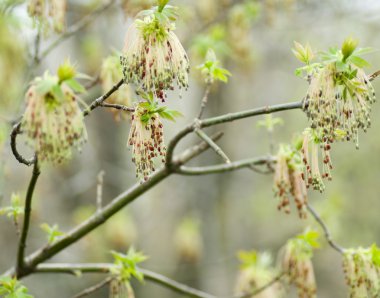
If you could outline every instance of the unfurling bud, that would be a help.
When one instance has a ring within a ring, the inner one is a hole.
[[[343,62],[347,60],[347,58],[351,56],[357,47],[358,45],[358,40],[355,39],[351,37],[347,38],[343,42],[341,50],[343,55]]]

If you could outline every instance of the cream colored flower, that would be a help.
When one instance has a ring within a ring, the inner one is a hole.
[[[21,127],[27,138],[27,144],[31,146],[36,152],[40,160],[49,162],[60,163],[70,158],[72,154],[72,148],[76,147],[80,149],[81,145],[86,141],[87,137],[86,129],[83,120],[83,114],[78,104],[76,95],[68,86],[63,83],[60,86],[62,94],[62,98],[58,98],[50,92],[46,93],[41,93],[36,86],[36,80],[26,93],[26,109],[21,122]]]
[[[188,88],[189,61],[186,53],[183,47],[174,32],[174,25],[170,23],[160,23],[155,16],[147,16],[143,20],[137,19],[130,27],[127,33],[124,51],[124,56],[121,58],[124,71],[125,82],[135,84],[144,91],[154,93],[156,97],[164,101],[166,96],[165,91],[173,89],[175,83],[181,88]]]

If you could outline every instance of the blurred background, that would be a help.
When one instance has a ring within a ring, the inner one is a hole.
[[[301,232],[308,226],[319,228],[311,218],[300,220],[294,207],[290,216],[277,211],[277,202],[272,192],[273,175],[262,175],[246,169],[237,172],[197,177],[171,176],[129,205],[94,232],[53,258],[54,262],[112,262],[111,249],[124,252],[132,245],[149,256],[143,267],[218,296],[234,295],[239,272],[238,250],[268,251],[275,262],[278,251],[288,239]],[[196,68],[203,60],[208,48],[212,46],[223,65],[233,73],[227,85],[220,83],[213,88],[205,116],[210,116],[302,99],[307,89],[307,82],[295,76],[293,71],[300,66],[291,51],[294,41],[309,42],[314,50],[324,50],[331,46],[339,46],[348,35],[358,38],[361,46],[380,48],[380,2],[375,0],[246,0],[171,0],[170,4],[180,7],[176,32],[189,54],[192,68],[191,88],[180,97],[176,91],[169,95],[168,105],[184,114],[176,123],[164,122],[166,142],[197,115],[205,86]],[[99,76],[105,58],[122,49],[126,32],[136,13],[149,7],[155,1],[119,0],[99,15],[92,15],[93,20],[84,28],[65,40],[39,63],[32,64],[37,31],[27,13],[27,3],[20,3],[12,10],[11,17],[0,15],[0,145],[1,151],[0,206],[8,206],[12,192],[24,196],[32,170],[18,163],[11,154],[9,143],[9,122],[20,116],[24,107],[23,94],[29,80],[49,70],[54,73],[58,65],[67,58],[76,63],[78,70],[95,78]],[[104,204],[137,182],[130,152],[126,146],[130,124],[128,114],[117,121],[110,111],[98,109],[85,119],[90,139],[71,162],[57,167],[45,166],[36,190],[27,251],[32,252],[46,242],[46,236],[40,227],[42,223],[57,224],[63,233],[91,215],[96,209],[97,175],[104,170],[103,200]],[[372,129],[360,135],[360,151],[351,143],[337,144],[332,153],[334,167],[332,182],[327,182],[324,194],[309,191],[309,199],[329,226],[334,239],[344,247],[367,247],[374,243],[380,243],[380,200],[377,185],[380,178],[380,136],[379,105],[375,104],[372,114]],[[264,117],[255,117],[215,127],[206,132],[224,131],[224,136],[218,143],[232,160],[269,154],[271,142],[267,131],[256,124]],[[69,297],[102,279],[102,275],[92,274],[79,277],[47,274],[27,277],[23,281],[35,297]],[[315,254],[314,263],[319,297],[347,297],[340,255],[324,244]],[[293,110],[274,115],[283,118],[284,125],[276,127],[273,137],[276,151],[279,143],[287,143],[308,124],[303,111]],[[14,264],[17,239],[12,221],[0,216],[0,273]],[[85,16],[104,5],[108,1],[68,1],[64,19],[67,30]],[[182,297],[147,281],[145,284],[133,283],[136,297]],[[209,165],[223,162],[214,152],[207,152],[190,163],[194,165]],[[49,30],[41,35],[41,53],[62,35]],[[100,84],[95,84],[82,98],[89,103],[104,92]],[[372,63],[369,73],[380,69],[380,51],[366,58]],[[195,136],[189,136],[180,145],[177,152],[198,141]],[[27,156],[31,150],[24,146],[20,137],[20,150]],[[106,287],[90,297],[106,297]],[[375,90],[380,90],[380,82],[374,81]]]

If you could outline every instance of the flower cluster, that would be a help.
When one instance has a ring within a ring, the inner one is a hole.
[[[319,236],[317,232],[309,230],[303,234],[299,235],[295,238],[288,240],[288,241],[282,252],[282,268],[286,275],[288,283],[293,285],[297,288],[299,297],[302,298],[311,298],[316,297],[316,285],[312,261],[311,261],[313,254],[313,249],[319,246],[317,239]]]
[[[321,136],[320,130],[307,128],[304,132],[304,136],[301,150],[302,158],[305,168],[302,178],[306,183],[307,188],[311,187],[316,190],[323,192],[325,188],[323,181],[325,179],[332,180],[331,172],[332,168],[332,164],[330,154],[331,145],[328,142],[324,142]],[[321,153],[323,162],[322,170],[323,168],[322,175],[319,168],[319,148],[323,152]]]
[[[103,91],[106,92],[110,90],[117,82],[119,82],[123,75],[121,66],[117,55],[112,55],[103,60],[100,76]],[[108,103],[124,105],[125,106],[132,106],[132,94],[131,90],[129,86],[124,83],[118,90],[108,97],[107,101]],[[122,116],[126,114],[118,110],[112,109],[115,119],[118,121],[124,117]]]
[[[66,4],[67,6],[66,0],[30,0],[28,4],[28,14],[36,20],[41,28],[46,32],[51,28],[57,33],[62,33],[65,28]]]
[[[302,171],[303,167],[299,153],[291,149],[289,145],[281,145],[277,157],[277,162],[275,170],[274,183],[274,188],[275,196],[279,197],[278,209],[281,210],[283,209],[286,213],[290,213],[290,197],[294,197],[294,202],[297,208],[298,212],[300,218],[306,218],[306,213],[305,206],[307,202],[307,194],[305,182],[302,178],[304,173]]]
[[[166,97],[165,90],[172,90],[175,82],[181,88],[188,88],[189,61],[186,53],[183,47],[174,32],[174,24],[169,21],[160,21],[154,13],[141,19],[136,19],[129,29],[127,33],[124,51],[124,56],[121,57],[125,82],[136,84],[140,90],[154,93],[156,97],[164,101]]]
[[[149,104],[145,103],[139,103],[136,108],[132,116],[132,124],[128,140],[128,144],[132,149],[132,160],[136,166],[136,176],[147,180],[150,174],[155,171],[155,159],[160,157],[162,162],[165,162],[166,149],[163,136],[163,125],[160,119],[159,113],[149,111]]]
[[[350,78],[338,71],[335,64],[331,63],[314,73],[310,80],[310,84],[305,101],[305,105],[308,117],[311,119],[311,128],[320,128],[326,141],[332,143],[337,140],[353,140],[358,148],[359,144],[358,135],[361,128],[364,132],[369,128],[371,123],[370,118],[371,105],[375,100],[375,94],[372,86],[368,78],[363,70],[354,66],[351,66]]]
[[[327,52],[322,54],[322,62],[310,64],[314,56],[309,46],[304,47],[296,42],[296,47],[293,51],[297,58],[307,65],[298,69],[296,73],[301,74],[306,71],[308,80],[310,84],[304,102],[304,108],[311,122],[311,128],[320,130],[321,136],[324,142],[330,144],[336,141],[351,140],[355,142],[357,149],[359,146],[359,140],[358,138],[360,130],[366,131],[370,126],[371,122],[370,117],[371,106],[375,101],[375,93],[369,79],[362,68],[369,64],[359,56],[368,52],[368,49],[357,49],[357,41],[349,38],[344,41],[341,49],[331,49]]]
[[[72,154],[72,147],[80,148],[82,144],[87,138],[86,129],[83,120],[83,114],[78,104],[78,99],[73,90],[69,85],[72,79],[62,81],[58,78],[45,73],[44,77],[35,79],[32,83],[26,94],[26,109],[21,122],[21,129],[26,134],[27,142],[36,152],[40,160],[49,162],[60,163],[70,158]]]
[[[259,293],[249,295],[252,293],[266,285],[275,278],[276,270],[271,266],[272,260],[272,256],[268,253],[265,252],[261,253],[254,251],[239,251],[238,256],[241,263],[239,274],[236,284],[236,294],[249,298],[257,297],[262,298],[268,298],[283,297],[283,288],[281,282],[276,282],[269,286],[264,290]]]
[[[380,249],[373,245],[371,248],[367,249],[360,248],[355,250],[349,250],[345,252],[343,259],[343,266],[347,284],[350,288],[350,297],[378,297],[380,294]]]

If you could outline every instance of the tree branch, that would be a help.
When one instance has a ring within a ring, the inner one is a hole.
[[[195,132],[199,137],[207,143],[210,147],[212,149],[227,163],[231,163],[230,159],[228,157],[218,145],[205,133],[201,130],[200,129],[196,129]]]
[[[113,104],[102,102],[99,106],[101,107],[117,109],[117,110],[121,110],[129,112],[133,112],[136,110],[133,108],[118,104]]]
[[[299,109],[303,107],[302,101],[298,102],[294,102],[263,107],[234,113],[231,113],[223,115],[202,120],[195,119],[195,121],[191,124],[190,124],[180,131],[177,134],[169,143],[167,150],[166,157],[166,166],[169,168],[173,167],[172,158],[175,148],[180,141],[184,137],[198,128],[203,128],[212,126],[237,120],[260,115],[278,112],[282,111],[295,109]]]
[[[84,112],[83,111],[84,116],[90,115],[89,114],[90,112],[98,107],[103,105],[105,100],[108,98],[122,86],[124,82],[123,79],[117,83],[107,92],[103,95],[94,100]]]
[[[233,121],[251,117],[265,114],[269,114],[282,111],[296,109],[301,109],[303,105],[302,101],[297,102],[293,102],[262,107],[244,111],[233,113],[231,113],[219,116],[206,119],[200,121],[200,127],[203,128],[212,126]]]
[[[14,125],[10,135],[10,139],[11,141],[10,143],[12,152],[15,157],[19,162],[28,166],[32,165],[35,161],[35,157],[34,157],[30,159],[26,159],[18,152],[17,145],[17,135],[21,133],[21,122],[18,123]]]
[[[65,273],[72,274],[77,271],[84,273],[109,273],[110,271],[115,265],[110,263],[96,263],[94,264],[42,264],[38,265],[34,272],[39,273]],[[139,271],[143,273],[144,279],[153,282],[170,289],[176,292],[189,296],[199,298],[217,298],[215,296],[193,288],[173,280],[167,277],[149,270],[139,268]]]
[[[198,115],[197,119],[201,119],[205,108],[207,104],[208,100],[208,98],[211,88],[211,82],[208,82],[206,86],[205,92],[201,102],[200,110]]]
[[[26,244],[27,237],[29,229],[31,212],[32,200],[34,191],[40,172],[39,166],[37,158],[35,159],[33,170],[32,177],[30,182],[28,188],[26,196],[24,211],[24,218],[23,225],[19,242],[18,247],[17,259],[16,268],[17,275],[21,275],[24,273],[25,267],[24,259]]]
[[[252,158],[234,162],[227,164],[222,164],[209,166],[199,167],[188,167],[182,166],[176,169],[177,174],[194,176],[201,175],[205,175],[219,173],[227,172],[237,170],[243,168],[248,168],[254,165],[266,165],[270,162],[274,162],[276,158],[272,157],[265,156],[261,157]]]
[[[129,189],[122,193],[96,213],[66,234],[52,245],[44,246],[29,256],[26,260],[24,268],[28,268],[18,273],[14,268],[7,271],[7,274],[11,275],[15,275],[20,278],[29,274],[37,265],[50,258],[77,241],[94,229],[104,223],[109,218],[125,206],[173,173],[173,172],[164,167],[155,172],[150,178],[149,180],[141,184],[137,183]],[[202,142],[185,151],[174,159],[178,166],[187,162],[209,148],[209,144]],[[218,133],[212,138],[216,139],[220,138],[222,134]]]
[[[321,227],[324,232],[325,237],[330,246],[339,253],[342,254],[346,253],[345,252],[345,248],[342,247],[333,241],[330,231],[329,231],[327,226],[316,211],[315,210],[310,204],[306,204],[306,206],[310,214],[311,214]]]

